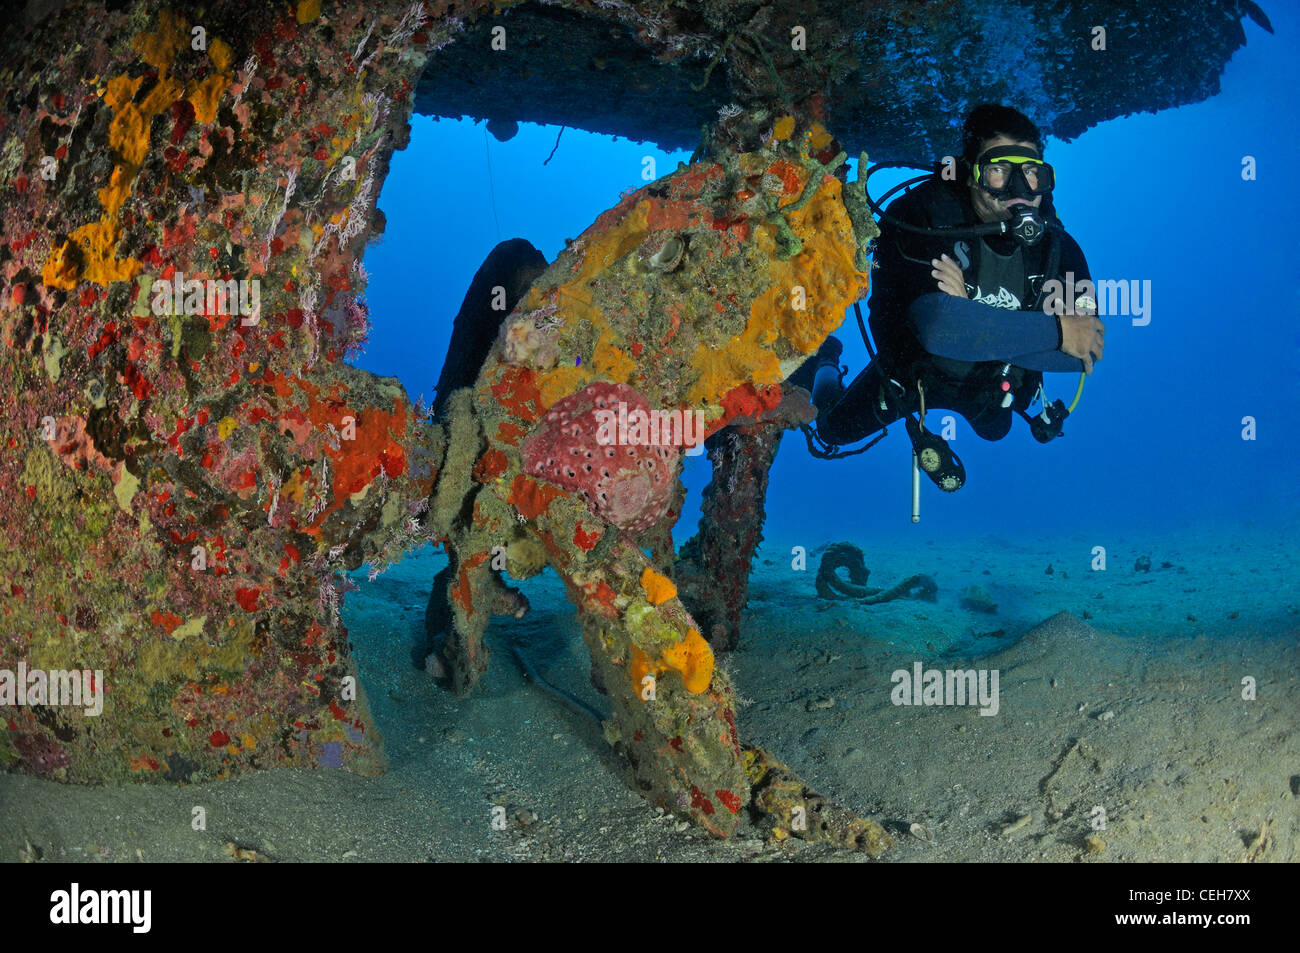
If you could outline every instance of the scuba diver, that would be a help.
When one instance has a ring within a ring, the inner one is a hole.
[[[809,446],[818,456],[837,457],[867,449],[884,436],[883,432],[862,450],[839,451],[903,418],[914,447],[913,499],[918,491],[916,465],[944,491],[955,491],[965,483],[964,467],[941,436],[925,428],[926,411],[939,408],[962,414],[977,435],[992,442],[1007,436],[1016,412],[1029,422],[1034,437],[1043,444],[1061,434],[1061,425],[1070,410],[1060,400],[1048,404],[1041,391],[1043,372],[1080,372],[1079,388],[1103,353],[1105,330],[1090,296],[1064,302],[1059,288],[1074,288],[1091,277],[1082,251],[1057,220],[1050,198],[1055,182],[1053,167],[1043,162],[1042,134],[1026,116],[1011,107],[987,104],[976,107],[965,120],[962,153],[954,174],[939,170],[901,184],[871,205],[882,221],[874,246],[869,324],[878,348],[868,366],[845,390],[839,365],[842,343],[833,336],[790,379],[810,390],[818,415],[815,434],[809,431]],[[889,194],[916,185],[882,211]],[[1025,412],[1037,396],[1042,412],[1032,417]],[[859,309],[858,322],[870,350]],[[906,163],[876,165],[875,170]]]

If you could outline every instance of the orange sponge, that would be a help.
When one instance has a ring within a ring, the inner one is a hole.
[[[647,566],[641,574],[640,583],[650,604],[659,605],[677,596],[677,588],[668,578]]]
[[[692,627],[683,639],[665,649],[657,662],[636,646],[632,645],[628,665],[629,674],[639,693],[642,687],[642,681],[647,674],[657,676],[666,671],[672,670],[681,673],[685,689],[692,694],[700,694],[706,691],[711,683],[714,666],[714,658],[709,643]]]
[[[693,694],[700,694],[707,690],[712,678],[714,663],[714,657],[708,642],[692,627],[684,639],[663,651],[661,659],[665,666],[680,672],[687,691]]]

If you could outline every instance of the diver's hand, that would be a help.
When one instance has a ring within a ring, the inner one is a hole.
[[[968,297],[962,271],[955,261],[944,254],[939,259],[933,259],[931,263],[934,267],[931,273],[938,281],[938,289],[948,294],[962,298]]]
[[[1094,363],[1102,358],[1105,344],[1105,326],[1095,315],[1063,315],[1058,316],[1061,323],[1063,341],[1060,349],[1063,353],[1081,359],[1086,374],[1092,373]]]

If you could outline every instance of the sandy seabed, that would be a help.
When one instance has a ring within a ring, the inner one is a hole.
[[[888,586],[917,571],[930,574],[940,586],[936,602],[902,600],[876,606],[819,600],[813,584],[820,541],[803,572],[791,569],[791,540],[767,540],[756,559],[740,648],[721,660],[741,696],[738,718],[742,739],[769,748],[820,792],[881,822],[898,840],[884,861],[1096,861],[1300,861],[1300,601],[1293,584],[1288,537],[1194,534],[1115,542],[1106,572],[1089,571],[1087,540],[975,537],[957,542],[922,540],[876,552],[862,539],[874,585]],[[567,708],[525,676],[511,651],[512,642],[546,680],[601,710],[574,614],[551,572],[522,584],[533,606],[525,620],[496,619],[488,633],[493,665],[473,697],[457,698],[410,663],[432,578],[445,559],[427,548],[368,583],[362,570],[343,613],[391,765],[385,777],[364,778],[337,771],[277,771],[195,786],[77,787],[0,774],[0,859],[65,861],[229,861],[232,845],[273,861],[859,861],[862,855],[793,840],[766,841],[750,826],[721,843],[650,806],[628,788],[596,721]],[[978,706],[900,706],[891,701],[894,671],[924,668],[998,671],[998,714],[982,716]],[[979,611],[961,598],[969,586],[982,586],[997,611]],[[205,807],[207,830],[191,830],[193,807]],[[1149,573],[1133,569],[1144,553],[1153,561]],[[1242,698],[1247,677],[1256,683],[1254,700]]]

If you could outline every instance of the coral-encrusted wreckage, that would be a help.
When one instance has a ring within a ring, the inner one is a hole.
[[[199,781],[283,765],[383,771],[385,762],[339,615],[349,571],[369,562],[376,572],[432,539],[448,552],[446,658],[456,690],[469,691],[488,663],[482,636],[491,613],[519,611],[493,562],[499,552],[516,579],[554,568],[579,612],[597,683],[610,700],[606,736],[625,758],[639,792],[724,837],[749,813],[769,828],[878,853],[889,841],[882,828],[820,798],[769,753],[743,743],[732,691],[713,654],[735,643],[769,467],[783,428],[808,420],[807,400],[783,382],[868,289],[867,244],[876,232],[859,187],[844,174],[847,153],[927,143],[970,97],[1020,100],[1070,134],[1112,114],[1204,98],[1241,35],[1237,2],[1210,3],[1194,14],[1127,11],[1124,22],[1144,26],[1142,76],[1178,53],[1176,78],[1073,112],[1043,71],[955,76],[944,102],[916,100],[938,77],[892,53],[923,42],[938,49],[988,12],[984,3],[756,4],[563,0],[546,4],[402,0],[190,5],[134,0],[116,4],[33,2],[7,38],[0,78],[0,370],[0,495],[5,511],[0,557],[0,669],[100,670],[103,715],[29,701],[1,708],[0,763],[61,782]],[[497,131],[520,119],[582,122],[581,71],[620,83],[629,100],[587,97],[598,129],[636,115],[647,136],[672,145],[686,128],[700,141],[695,160],[625,195],[518,292],[475,380],[440,397],[437,416],[413,406],[400,385],[344,363],[368,332],[361,252],[383,225],[375,202],[412,110],[490,119]],[[598,410],[657,410],[684,436],[699,421],[717,468],[700,535],[677,562],[669,532],[681,509],[680,446],[613,446],[598,438]],[[1089,26],[1115,7],[1083,3],[1060,15],[1037,55],[1071,56],[1070,82],[1122,88],[1133,50],[1084,66]],[[518,95],[482,100],[491,36],[502,26],[517,57],[501,84],[534,77]],[[529,34],[564,28],[566,44],[527,43]]]

